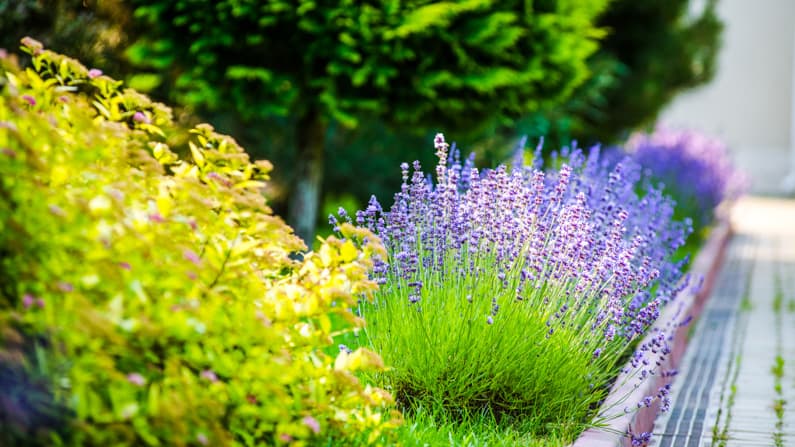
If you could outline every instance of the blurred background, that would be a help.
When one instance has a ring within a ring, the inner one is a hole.
[[[576,140],[580,146],[621,144],[634,131],[652,129],[659,121],[674,127],[696,128],[724,138],[743,167],[750,166],[758,192],[781,193],[793,158],[793,54],[795,50],[795,0],[617,0],[455,1],[451,2],[192,0],[0,0],[0,47],[15,52],[22,36],[31,35],[49,48],[71,56],[175,108],[175,114],[185,126],[204,120],[237,139],[254,158],[268,158],[275,166],[268,194],[272,207],[304,238],[328,232],[327,215],[343,205],[349,212],[365,207],[372,194],[387,208],[400,183],[400,162],[420,160],[426,168],[434,164],[433,135],[440,130],[466,154],[475,152],[479,166],[493,166],[507,159],[523,134],[532,148],[543,135],[547,153]]]
[[[763,0],[752,2],[741,0],[721,0],[716,7],[717,16],[724,24],[722,46],[716,65],[715,77],[712,81],[678,96],[662,113],[661,121],[671,126],[695,128],[723,139],[732,152],[737,163],[752,176],[752,192],[769,195],[792,194],[795,188],[795,91],[795,0]]]

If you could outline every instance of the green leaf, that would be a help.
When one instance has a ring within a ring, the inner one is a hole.
[[[163,81],[162,75],[151,73],[142,73],[131,76],[128,81],[130,88],[143,92],[149,92],[155,89],[161,85]]]
[[[272,81],[273,77],[272,72],[264,68],[258,67],[243,66],[239,65],[235,65],[229,67],[226,71],[226,77],[233,80],[257,80],[267,84]]]

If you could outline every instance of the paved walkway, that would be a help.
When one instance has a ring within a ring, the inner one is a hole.
[[[692,447],[795,446],[795,200],[753,197],[746,197],[733,208],[732,221],[734,232],[721,273],[701,317],[696,325],[674,387],[672,411],[657,418],[653,445],[660,447]]]

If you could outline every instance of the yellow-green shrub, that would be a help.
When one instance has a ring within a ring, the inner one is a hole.
[[[251,161],[234,140],[203,124],[192,130],[191,160],[180,160],[166,143],[165,135],[174,130],[170,110],[71,59],[45,50],[33,39],[25,39],[23,49],[33,55],[33,67],[21,72],[7,57],[0,62],[0,280],[0,382],[4,396],[0,401],[0,443],[58,445],[312,445],[341,439],[370,443],[399,421],[387,392],[358,382],[355,370],[383,368],[378,356],[365,350],[333,357],[325,354],[333,331],[355,328],[361,322],[347,309],[376,287],[368,278],[372,255],[383,250],[379,240],[366,230],[343,225],[344,240],[328,237],[317,251],[298,261],[289,256],[305,246],[279,218],[272,215],[261,192],[270,164]]]

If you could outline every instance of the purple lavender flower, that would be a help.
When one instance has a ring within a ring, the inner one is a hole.
[[[725,200],[735,199],[747,186],[747,178],[733,166],[727,148],[720,140],[692,131],[675,131],[660,126],[653,134],[635,134],[630,140],[627,146],[634,160],[650,172],[653,177],[664,184],[665,189],[678,198],[678,206],[684,214],[693,218],[698,229],[712,221],[716,206]]]
[[[648,432],[644,432],[637,434],[635,434],[630,431],[628,435],[631,441],[631,445],[634,447],[644,447],[648,446],[650,441],[651,441],[652,433]]]
[[[690,228],[672,221],[673,203],[657,189],[647,184],[645,195],[639,196],[635,190],[643,177],[641,166],[626,158],[617,162],[613,153],[602,160],[596,147],[587,158],[579,149],[561,151],[560,159],[566,157],[560,169],[544,172],[537,170],[497,168],[481,174],[472,166],[463,186],[462,168],[454,153],[447,157],[447,145],[442,134],[437,134],[434,144],[439,160],[436,185],[427,182],[416,161],[410,182],[407,163],[401,166],[404,182],[391,210],[383,215],[384,227],[374,226],[377,212],[368,207],[369,227],[381,236],[394,258],[387,262],[389,272],[414,285],[413,279],[422,268],[439,269],[446,273],[455,269],[443,263],[447,253],[454,253],[453,259],[464,259],[467,251],[491,253],[502,267],[497,275],[501,282],[520,258],[525,260],[520,289],[524,288],[532,275],[536,287],[547,281],[574,283],[581,294],[607,281],[603,290],[612,294],[610,315],[614,324],[601,330],[608,339],[618,332],[629,340],[642,333],[658,314],[643,305],[653,298],[646,292],[656,284],[658,302],[671,298],[681,276],[680,267],[668,261],[673,250],[683,243]]]
[[[329,217],[329,223],[333,228],[334,233],[339,231],[339,222],[337,218],[332,214],[330,214]],[[363,222],[359,222],[359,226],[363,224]]]
[[[641,165],[626,156],[594,147],[588,154],[573,146],[556,153],[545,171],[538,156],[530,168],[515,161],[513,168],[505,166],[479,171],[469,158],[462,164],[457,148],[449,146],[441,133],[433,139],[438,161],[435,178],[430,181],[418,162],[400,164],[402,183],[391,208],[385,212],[374,198],[365,210],[356,213],[356,222],[365,225],[382,239],[389,256],[375,261],[374,278],[382,287],[376,294],[376,304],[398,296],[401,307],[418,303],[423,296],[422,315],[449,309],[448,300],[461,300],[491,326],[496,316],[533,315],[544,328],[533,343],[572,343],[574,333],[577,341],[570,349],[594,364],[610,364],[628,354],[638,378],[654,376],[670,352],[664,331],[647,344],[637,343],[658,320],[661,307],[669,303],[686,284],[682,279],[681,264],[670,261],[675,250],[683,244],[691,229],[687,222],[674,222],[673,202],[648,180]],[[515,312],[516,307],[533,308],[533,313]],[[591,387],[606,387],[607,383],[591,383]],[[457,315],[441,315],[437,318],[455,319]],[[428,345],[421,348],[433,353],[435,346]],[[382,303],[367,311],[378,311]]]

